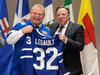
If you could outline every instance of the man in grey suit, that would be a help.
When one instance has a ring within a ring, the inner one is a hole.
[[[61,6],[56,9],[56,14],[58,22],[59,23],[53,23],[50,28],[51,32],[51,36],[54,36],[55,34],[59,35],[59,39],[63,41],[64,42],[63,49],[63,56],[65,68],[66,75],[81,75],[83,73],[81,64],[80,55],[80,51],[82,51],[84,46],[84,37],[83,26],[75,23],[73,23],[69,20],[70,18],[70,13],[68,8]],[[63,25],[62,32],[59,33],[60,27],[62,27]]]

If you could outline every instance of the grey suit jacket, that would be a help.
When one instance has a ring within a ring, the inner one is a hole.
[[[82,51],[84,46],[84,37],[83,26],[75,23],[73,23],[70,21],[66,30],[65,35],[67,38],[67,43],[63,45],[63,57],[64,61],[65,69],[66,72],[70,72],[70,75],[79,75],[83,73],[82,70],[82,68],[80,58],[80,51]],[[50,28],[51,32],[51,36],[54,36],[55,32],[59,26],[59,23],[53,23]]]

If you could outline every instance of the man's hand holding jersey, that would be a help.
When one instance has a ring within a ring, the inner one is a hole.
[[[27,33],[31,33],[33,30],[33,26],[29,25],[30,26],[27,26],[22,29],[22,33],[24,34]]]

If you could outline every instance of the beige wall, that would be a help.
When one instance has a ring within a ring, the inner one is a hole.
[[[96,40],[98,53],[99,67],[100,65],[100,45],[99,47],[100,43],[100,39],[99,41],[100,37],[100,28],[99,30],[100,26],[99,22],[100,20],[100,14],[99,16],[100,12],[100,0],[91,0],[93,14],[95,29]],[[10,29],[11,29],[13,23],[15,11],[16,11],[17,0],[6,0],[7,2],[8,14]],[[81,0],[72,0],[73,6],[74,18],[76,23],[77,23],[78,17],[80,6]],[[60,5],[63,5],[64,1],[65,0],[52,0],[53,4],[53,9],[55,13],[55,9]],[[32,6],[37,3],[43,4],[44,0],[29,0],[30,10]],[[54,19],[56,23],[56,18],[54,18]]]

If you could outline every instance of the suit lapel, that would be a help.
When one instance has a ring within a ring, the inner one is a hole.
[[[65,33],[66,36],[69,34],[72,27],[72,23],[73,24],[70,20],[69,23]]]
[[[59,27],[59,23],[57,23],[57,25],[56,23],[54,28],[55,28],[53,31],[53,35],[54,35],[58,27]]]
[[[65,36],[67,36],[69,34],[73,24],[70,20],[67,28],[65,32]],[[58,27],[59,27],[59,23],[56,23],[54,26],[54,30],[52,30],[52,35],[50,36],[54,36],[55,33]]]

